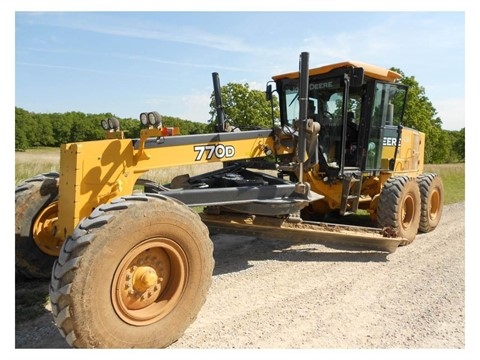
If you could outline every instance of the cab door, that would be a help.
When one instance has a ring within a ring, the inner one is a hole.
[[[400,84],[395,84],[376,81],[372,81],[367,86],[367,92],[362,113],[363,120],[360,130],[362,160],[361,158],[362,169],[367,171],[388,170],[389,165],[384,162],[382,165],[382,156],[384,144],[384,139],[387,135],[390,136],[390,132],[386,130],[402,124],[407,92],[407,86]]]

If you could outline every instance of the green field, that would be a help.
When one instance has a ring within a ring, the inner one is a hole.
[[[59,149],[45,148],[41,149],[30,150],[23,152],[16,152],[15,157],[15,185],[28,178],[41,173],[59,170]],[[430,164],[425,166],[425,172],[431,172],[439,174],[443,181],[445,192],[445,204],[460,202],[465,200],[465,163],[459,163],[457,164],[446,164],[436,165]],[[162,183],[168,182],[176,175],[187,173],[191,175],[195,175],[201,172],[213,171],[213,167],[207,168],[203,168],[192,166],[188,167],[154,171],[148,173],[146,177],[157,182]],[[220,164],[213,164],[217,169]],[[178,173],[171,173],[175,171]]]
[[[465,201],[465,163],[460,163],[458,164],[442,164],[438,165],[430,164],[425,166],[425,172],[436,173],[440,175],[442,179],[444,185],[445,195],[444,204],[450,204]]]

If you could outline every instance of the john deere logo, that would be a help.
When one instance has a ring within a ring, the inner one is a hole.
[[[395,137],[384,137],[383,140],[383,146],[396,146],[397,142],[397,138]],[[401,139],[400,138],[398,144],[400,147],[401,141]]]

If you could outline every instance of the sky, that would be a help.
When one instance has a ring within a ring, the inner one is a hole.
[[[358,60],[388,68],[397,67],[407,76],[414,76],[437,111],[445,130],[459,130],[465,126],[465,13],[459,10],[443,11],[286,11],[279,12],[242,10],[232,12],[202,11],[50,11],[16,11],[15,19],[15,105],[28,111],[44,113],[76,111],[87,113],[112,113],[121,118],[137,118],[143,111],[157,111],[161,114],[199,122],[209,122],[210,96],[213,90],[212,73],[218,72],[222,86],[230,82],[248,84],[250,88],[263,91],[273,75],[298,70],[299,53],[310,52],[310,67],[349,60]]]

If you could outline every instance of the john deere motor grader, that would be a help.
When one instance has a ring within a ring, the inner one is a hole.
[[[440,220],[443,203],[443,186],[439,175],[423,173],[424,134],[401,125],[408,87],[397,83],[400,74],[371,65],[355,62],[344,62],[308,70],[309,53],[300,54],[299,71],[273,77],[275,89],[268,83],[266,94],[272,100],[274,90],[279,98],[280,119],[272,119],[272,128],[232,131],[224,117],[218,74],[212,73],[217,110],[216,133],[182,136],[163,126],[158,112],[142,113],[139,118],[144,127],[138,139],[126,139],[115,118],[104,119],[105,140],[64,144],[60,150],[60,169],[58,173],[42,174],[27,180],[16,188],[16,273],[32,278],[51,277],[50,298],[54,320],[61,333],[72,347],[91,348],[137,348],[166,347],[179,338],[196,317],[206,298],[214,266],[211,232],[241,234],[319,242],[328,246],[392,252],[400,245],[410,243],[418,233],[432,231]],[[199,175],[180,174],[164,185],[142,178],[149,170],[213,162],[222,164],[218,170]],[[375,226],[344,225],[325,221],[331,215],[345,218],[363,209]]]

